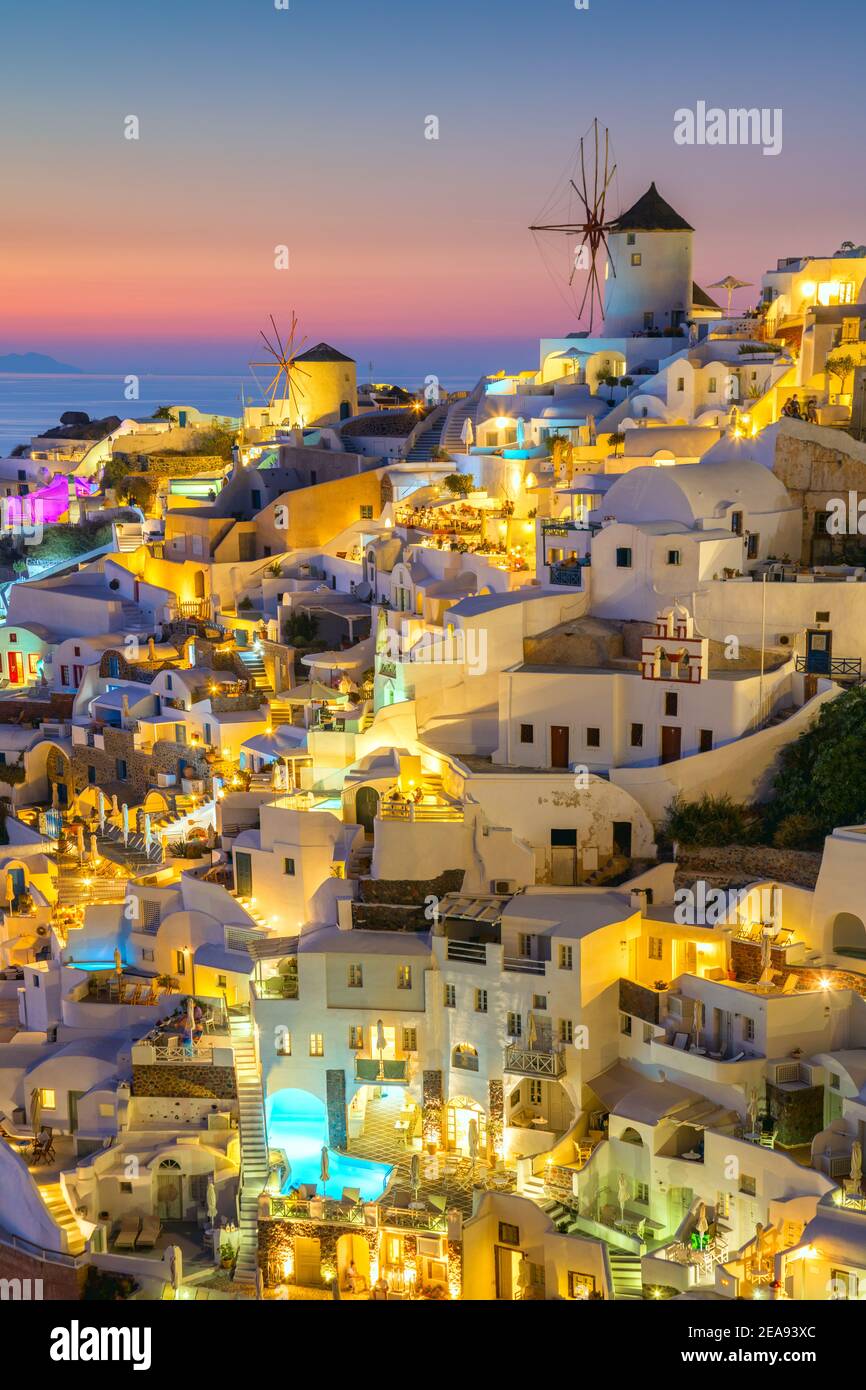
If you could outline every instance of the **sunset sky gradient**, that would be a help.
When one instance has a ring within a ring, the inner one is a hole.
[[[620,174],[613,211],[629,206],[654,177],[662,193],[696,228],[696,276],[705,285],[729,272],[754,282],[781,255],[830,253],[844,239],[866,241],[866,186],[862,177],[863,83],[866,13],[862,0],[838,0],[824,11],[807,0],[763,0],[722,7],[682,0],[591,0],[588,12],[557,0],[291,0],[288,12],[265,0],[141,0],[135,5],[89,0],[84,8],[51,0],[4,15],[0,139],[4,194],[0,238],[0,351],[45,351],[89,370],[242,371],[270,312],[283,324],[294,306],[311,341],[328,339],[383,375],[488,371],[534,364],[538,337],[576,328],[528,233],[594,114],[610,127]],[[702,99],[713,105],[782,107],[785,145],[779,158],[765,158],[758,148],[682,148],[673,144],[673,111]],[[273,269],[274,246],[289,246],[291,270]],[[140,117],[141,140],[122,138],[127,114]],[[424,119],[434,113],[440,120],[440,140],[424,140]]]

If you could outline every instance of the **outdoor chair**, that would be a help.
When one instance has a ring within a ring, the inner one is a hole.
[[[134,1243],[136,1249],[145,1248],[153,1248],[161,1230],[161,1223],[158,1217],[152,1216],[145,1216],[142,1220],[140,1229]]]
[[[348,1188],[343,1188],[340,1204],[343,1208],[351,1210],[360,1205],[361,1201],[361,1196],[360,1189],[353,1187]]]
[[[134,1249],[141,1225],[139,1217],[134,1215],[126,1215],[121,1220],[119,1228],[114,1240],[115,1249]]]
[[[672,1045],[675,1049],[684,1051],[688,1050],[689,1037],[688,1033],[677,1033],[674,1037]]]
[[[781,993],[785,995],[794,993],[796,990],[798,982],[798,976],[792,973],[787,976],[782,987]]]

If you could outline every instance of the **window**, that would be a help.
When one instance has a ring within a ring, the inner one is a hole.
[[[731,1205],[730,1198],[730,1194],[726,1192],[720,1191],[716,1193],[716,1219],[726,1221],[730,1218],[730,1209]]]
[[[518,933],[518,955],[522,958],[533,959],[533,946],[534,938],[532,934],[522,933]]]
[[[73,651],[75,657],[81,657],[81,650],[80,646],[74,646]]]
[[[632,568],[632,551],[630,547],[618,547],[616,550],[616,568]]]
[[[125,760],[121,759],[116,759],[116,776],[118,781],[126,781],[128,773],[127,764]]]
[[[533,1011],[542,1012],[546,1011],[547,1007],[547,996],[537,995],[533,995],[532,1005]]]
[[[753,1019],[749,1017],[743,1017],[742,1026],[742,1036],[744,1041],[754,1041],[755,1037],[755,1023]]]
[[[561,1019],[559,1022],[559,1038],[561,1043],[570,1044],[573,1042],[573,1021],[569,1019]]]
[[[285,875],[290,876],[295,876],[295,858],[285,857],[283,863],[283,870]]]
[[[87,773],[88,784],[92,786],[96,784],[97,772],[95,766],[88,764]]]
[[[283,1025],[278,1025],[275,1031],[275,1051],[278,1056],[292,1056],[292,1042],[290,1033]]]
[[[681,552],[677,549],[672,549],[667,552],[667,562],[668,566],[681,566]]]
[[[573,966],[573,949],[571,945],[560,944],[559,949],[559,968],[565,970],[572,970]]]
[[[364,1034],[363,1025],[350,1025],[349,1030],[349,1048],[352,1050],[359,1050],[363,1049],[364,1043]]]
[[[487,1013],[488,1003],[488,995],[486,989],[476,989],[474,997],[475,999],[475,1011],[479,1013]]]
[[[324,1051],[323,1034],[314,1032],[309,1035],[309,1055],[312,1057],[324,1057]]]
[[[397,974],[397,987],[400,989],[412,989],[412,975],[411,966],[407,964],[403,964],[398,967]]]
[[[405,1052],[413,1052],[417,1051],[417,1029],[414,1027],[404,1027],[402,1030],[402,1050]]]
[[[596,1287],[595,1276],[580,1272],[568,1271],[568,1297],[571,1299],[588,1300],[591,1295],[595,1293]]]
[[[648,959],[660,961],[663,959],[663,938],[650,936],[648,939]]]
[[[708,394],[715,394],[717,391],[717,377],[710,377],[708,381]]]
[[[747,558],[753,560],[758,558],[759,542],[759,535],[756,533],[750,533],[747,540]]]
[[[520,728],[520,740],[521,744],[532,744],[534,740],[534,724],[521,723]]]
[[[56,1109],[56,1091],[52,1088],[41,1088],[41,1105],[43,1110],[52,1110]]]
[[[141,956],[142,961],[154,962],[154,950],[146,948],[142,949]]]
[[[127,1195],[131,1194],[133,1191],[133,1185],[131,1181],[120,1181],[119,1188],[121,1193]]]
[[[816,612],[815,617],[815,623],[830,623],[830,611],[822,611],[820,612]]]
[[[626,1014],[620,1014],[620,1033],[625,1036],[631,1036],[632,1032],[632,1019],[630,1015]]]
[[[543,1089],[541,1080],[536,1078],[532,1078],[529,1084],[529,1100],[531,1105],[540,1105],[542,1102]]]
[[[171,674],[167,672],[165,679],[165,689],[169,691],[173,690],[173,678]]]
[[[648,1205],[649,1201],[649,1184],[637,1181],[635,1188],[634,1200],[642,1205]]]
[[[627,245],[631,246],[635,245],[636,240],[636,236],[634,232],[627,232]]]
[[[828,1082],[830,1089],[836,1090],[840,1089],[840,1075],[832,1072],[828,1074]]]
[[[631,255],[631,265],[634,267],[639,267],[642,261],[641,254],[642,253],[634,252]]]
[[[859,320],[855,318],[851,318],[845,317],[842,322],[841,339],[841,343],[848,343],[857,342],[859,337]]]
[[[499,1241],[504,1244],[519,1246],[520,1242],[520,1236],[519,1227],[509,1223],[499,1222]]]
[[[676,389],[678,393],[683,393],[685,388],[685,379],[682,377],[677,378]]]
[[[591,727],[586,729],[586,743],[587,747],[594,748],[600,747],[600,730],[596,727]]]
[[[733,511],[731,514],[731,527],[732,533],[738,536],[742,536],[743,532],[743,515],[742,511]]]
[[[654,315],[653,311],[645,311],[643,315],[644,329],[652,329],[654,325]],[[644,415],[646,415],[646,408],[644,408]]]
[[[745,1195],[753,1196],[756,1195],[756,1177],[741,1172],[739,1184],[739,1191]]]
[[[373,519],[373,509],[372,505],[361,505],[360,510],[360,519],[364,520]]]
[[[226,990],[228,986],[227,981],[227,976],[223,974],[217,974],[217,988],[221,990]]]
[[[520,1014],[515,1012],[508,1012],[506,1023],[507,1032],[509,1036],[518,1038],[522,1036],[522,1018]]]
[[[665,693],[664,710],[666,716],[676,716],[678,712],[678,694],[671,692]]]
[[[711,751],[713,747],[713,731],[703,729],[699,731],[699,751],[704,752]]]
[[[643,1029],[643,1042],[648,1045],[653,1041],[654,1035],[654,1027],[650,1024],[644,1024]]]
[[[452,984],[445,984],[443,992],[443,1005],[447,1008],[456,1008],[456,986]]]
[[[350,964],[348,967],[348,988],[363,988],[363,968],[361,964]]]
[[[178,949],[175,953],[175,970],[178,975],[183,976],[186,972],[186,962],[185,951]]]

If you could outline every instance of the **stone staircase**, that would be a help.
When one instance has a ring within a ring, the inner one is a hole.
[[[273,728],[293,723],[292,712],[292,708],[289,704],[274,698],[270,698],[269,703],[270,722]]]
[[[639,1254],[608,1246],[608,1257],[613,1287],[614,1300],[639,1300],[643,1298],[642,1285],[641,1258]]]
[[[121,606],[123,629],[128,634],[151,634],[153,626],[147,619],[145,615],[137,604],[130,602],[124,601]]]
[[[116,528],[117,547],[118,553],[128,553],[137,550],[144,543],[142,523],[124,523],[123,528]]]
[[[241,1152],[241,1167],[238,1198],[240,1243],[234,1278],[239,1283],[254,1284],[256,1279],[258,1248],[258,1200],[268,1178],[268,1155],[261,1078],[256,1058],[249,1009],[230,1009],[230,1032],[234,1054],[239,1113],[239,1125]]]
[[[73,1256],[84,1253],[86,1242],[66,1200],[59,1182],[47,1182],[38,1186],[40,1195],[55,1224],[66,1233],[66,1251]]]
[[[240,648],[237,653],[246,670],[246,674],[253,688],[269,696],[274,695],[274,690],[268,678],[264,662],[259,652],[252,648]]]
[[[442,436],[447,416],[444,411],[437,421],[428,429],[421,432],[417,437],[406,457],[406,461],[411,462],[431,461],[434,449],[441,446]]]
[[[472,416],[474,426],[474,419],[482,388],[479,384],[469,396],[455,405],[448,413],[446,422],[441,438],[441,447],[451,454],[466,453],[466,446],[462,438],[462,430],[467,417]]]

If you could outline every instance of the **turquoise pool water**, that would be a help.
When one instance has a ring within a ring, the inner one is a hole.
[[[321,1150],[327,1139],[327,1120],[324,1104],[310,1093],[292,1089],[279,1092],[269,1097],[266,1103],[266,1118],[269,1147],[286,1151],[291,1170],[284,1192],[305,1183],[317,1184],[318,1193],[339,1200],[344,1187],[359,1189],[363,1201],[374,1201],[382,1196],[392,1169],[389,1165],[350,1156],[329,1149],[329,1179],[324,1189],[320,1181]]]

